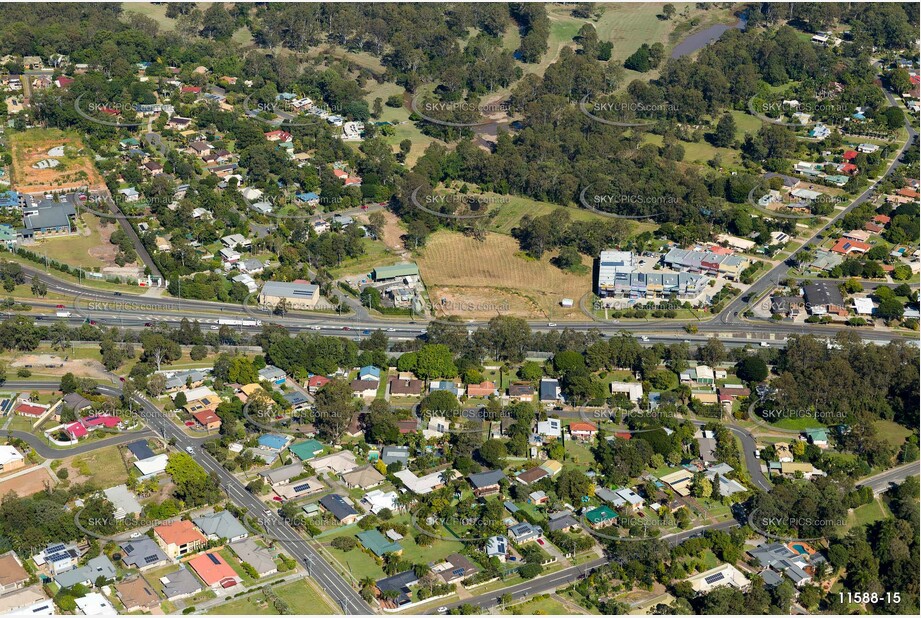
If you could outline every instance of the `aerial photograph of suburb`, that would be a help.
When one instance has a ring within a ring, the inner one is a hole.
[[[519,2],[470,1],[0,2],[0,617],[141,615],[444,616],[778,616],[921,615],[921,2]]]

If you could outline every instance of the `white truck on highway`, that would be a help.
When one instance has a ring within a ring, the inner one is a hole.
[[[61,318],[70,318],[72,314],[68,311],[57,311],[56,313],[56,317]]]
[[[262,326],[262,320],[253,320],[231,319],[222,318],[218,320],[218,325],[237,326],[253,326],[258,327]]]

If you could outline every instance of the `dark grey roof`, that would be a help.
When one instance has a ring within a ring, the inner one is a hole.
[[[309,400],[306,395],[305,395],[299,391],[291,391],[282,396],[286,401],[293,406],[301,405],[308,402]]]
[[[785,545],[778,542],[767,544],[753,549],[748,552],[753,558],[755,558],[762,567],[770,567],[782,560],[795,557],[797,554]]]
[[[140,568],[163,561],[168,560],[168,556],[161,550],[157,543],[149,538],[145,537],[127,542],[121,545],[122,555],[122,560],[128,567]]]
[[[386,446],[382,449],[381,460],[383,463],[388,465],[397,462],[404,463],[408,461],[410,456],[408,446]]]
[[[807,302],[812,306],[819,306],[832,305],[841,307],[844,306],[844,300],[836,282],[818,281],[809,283],[804,286],[804,296]]]
[[[390,577],[379,580],[376,583],[377,588],[382,592],[387,591],[395,591],[399,593],[397,600],[398,605],[402,605],[410,601],[409,592],[410,594],[409,586],[416,584],[418,579],[413,570],[408,570]]]
[[[562,511],[556,513],[550,514],[547,525],[547,529],[552,532],[572,527],[578,525],[578,521],[570,511]]]
[[[65,406],[77,412],[92,405],[92,402],[78,393],[67,393],[63,398],[63,402]]]
[[[163,577],[170,581],[162,583],[162,592],[167,599],[172,599],[193,594],[202,589],[201,585],[193,573],[184,566],[177,571]]]
[[[319,502],[324,508],[336,517],[340,521],[349,516],[357,514],[357,512],[352,506],[348,504],[342,496],[338,494],[328,494],[322,498]]]
[[[504,474],[501,470],[493,470],[485,472],[472,474],[468,477],[468,479],[472,486],[476,489],[487,487],[498,484],[502,479],[506,478]]]
[[[154,456],[154,451],[149,446],[146,440],[138,440],[127,445],[128,450],[140,461]]]
[[[24,215],[23,224],[26,229],[33,230],[37,230],[56,227],[69,227],[71,224],[70,217],[75,216],[75,210],[74,206],[70,201],[56,202],[49,200],[42,200],[34,211],[35,214]]]
[[[540,385],[540,401],[554,401],[557,397],[557,389],[559,386],[559,381],[554,379],[552,380],[541,380]]]
[[[760,573],[760,577],[761,577],[765,585],[769,587],[773,587],[781,583],[783,579],[781,575],[775,571],[770,569],[766,569]]]
[[[193,519],[194,524],[207,536],[228,539],[234,539],[240,537],[245,537],[248,533],[247,529],[227,510],[205,515]]]

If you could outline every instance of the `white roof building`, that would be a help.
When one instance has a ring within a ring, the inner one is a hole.
[[[401,470],[394,473],[397,478],[400,479],[409,490],[419,495],[424,495],[430,493],[435,489],[444,485],[443,479],[444,471],[435,472],[421,477],[409,470]],[[454,470],[449,471],[451,479],[455,478],[459,474]]]
[[[112,604],[101,594],[97,592],[92,592],[84,596],[75,599],[76,604],[80,612],[84,615],[90,616],[105,615],[117,615],[117,612]]]
[[[392,512],[398,510],[397,495],[396,491],[385,492],[375,489],[364,496],[361,501],[362,505],[367,507],[372,513],[376,514],[385,509],[390,509]]]
[[[610,390],[612,394],[621,393],[627,394],[629,400],[633,402],[638,402],[642,400],[643,392],[642,383],[636,382],[610,382]]]
[[[164,472],[168,461],[168,455],[164,453],[165,454],[156,455],[143,460],[136,461],[134,465],[144,477],[149,477]]]
[[[20,462],[24,460],[23,456],[15,447],[8,445],[0,445],[0,470],[2,470],[8,465],[16,462]]]
[[[746,578],[744,574],[731,564],[726,563],[703,572],[691,577],[687,580],[695,591],[699,593],[707,593],[718,587],[726,586],[730,586],[738,590],[746,590],[750,585],[750,581]]]

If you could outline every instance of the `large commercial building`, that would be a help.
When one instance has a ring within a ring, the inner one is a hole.
[[[749,260],[741,256],[729,254],[719,254],[707,251],[688,250],[673,248],[663,257],[663,263],[673,269],[685,272],[707,274],[713,276],[721,275],[729,279],[736,280],[749,264]]]
[[[283,299],[286,303],[289,310],[308,310],[316,308],[320,295],[318,286],[304,282],[295,282],[291,283],[270,281],[265,283],[259,297],[260,304],[271,309],[276,308]]]
[[[667,298],[673,296],[686,299],[695,298],[704,291],[708,282],[706,277],[698,274],[683,272],[638,272],[635,257],[631,252],[617,251],[605,251],[600,254],[597,291],[600,298],[611,297],[641,299]]]

